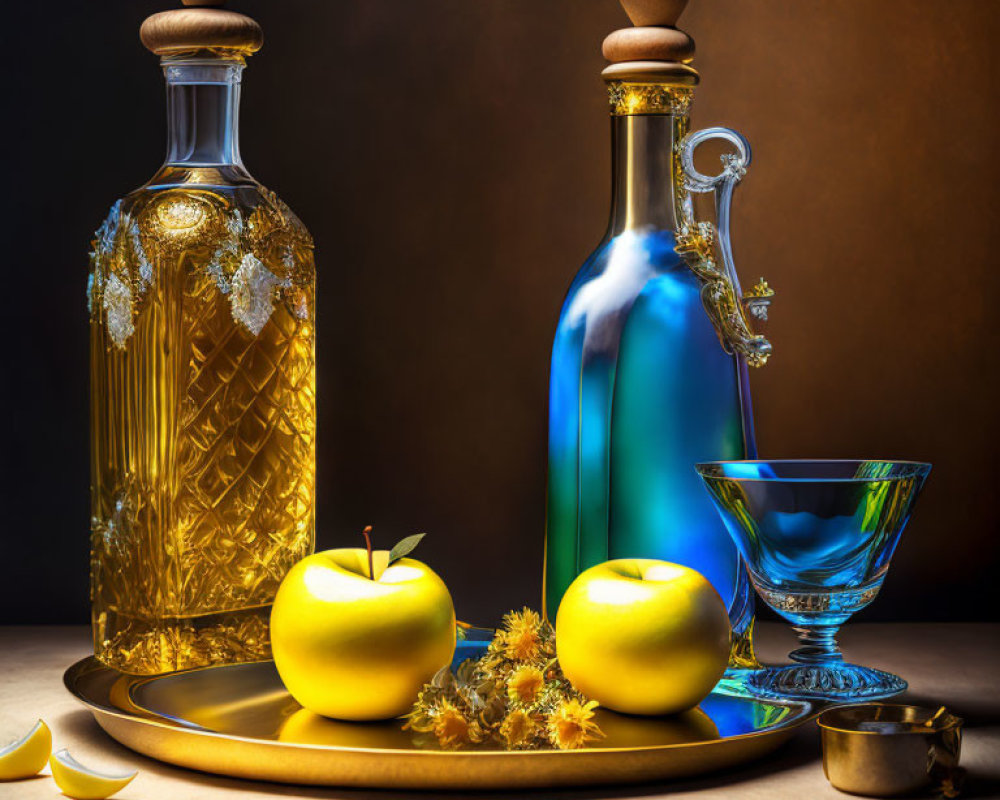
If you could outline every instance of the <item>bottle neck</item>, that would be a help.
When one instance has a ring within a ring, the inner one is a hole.
[[[686,115],[667,114],[616,115],[612,117],[612,206],[609,234],[615,236],[627,231],[654,230],[674,230],[677,226],[678,216],[676,208],[675,146],[687,129],[688,123]]]
[[[211,59],[177,59],[163,62],[167,88],[167,152],[164,169],[228,168],[228,172],[245,173],[239,150],[238,121],[242,64],[231,60]]]

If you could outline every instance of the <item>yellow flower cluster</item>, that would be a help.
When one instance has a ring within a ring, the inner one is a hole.
[[[535,611],[525,608],[519,612],[509,612],[484,655],[477,661],[465,661],[454,674],[447,668],[442,670],[423,688],[404,727],[426,737],[443,749],[454,749],[488,743],[499,744],[507,749],[538,749],[548,747],[571,749],[583,747],[603,736],[594,718],[595,701],[589,701],[574,689],[562,673],[557,660],[554,631]]]

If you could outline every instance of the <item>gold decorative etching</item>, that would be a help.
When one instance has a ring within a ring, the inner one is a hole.
[[[765,337],[753,333],[749,326],[742,303],[738,301],[732,283],[717,264],[713,252],[715,232],[714,226],[708,222],[686,224],[677,232],[676,249],[694,273],[703,281],[702,300],[727,352],[735,352],[744,357],[749,366],[760,367],[766,363],[770,354],[770,346]]]
[[[703,283],[701,298],[726,352],[739,354],[751,367],[761,367],[766,363],[772,351],[771,343],[763,336],[755,333],[749,323],[747,313],[764,320],[774,292],[764,279],[744,297],[739,297],[729,241],[729,218],[733,189],[745,175],[750,161],[749,143],[734,131],[724,128],[709,128],[689,134],[687,117],[675,117],[674,181],[675,207],[678,211],[676,249]],[[693,152],[699,143],[710,139],[721,139],[735,146],[738,152],[721,155],[722,171],[715,176],[706,176],[694,167]],[[691,192],[701,193],[714,191],[717,224],[696,221]],[[722,263],[715,257],[716,249],[721,254]]]
[[[96,655],[108,665],[130,673],[152,673],[268,657],[268,609],[282,577],[296,561],[313,550],[315,462],[314,267],[310,235],[286,205],[264,189],[184,190],[140,191],[116,204],[96,236],[88,292],[91,318],[92,538],[91,578]]]
[[[766,280],[762,276],[759,280],[751,289],[744,293],[743,300],[744,305],[752,316],[758,319],[767,321],[769,308],[775,293]]]
[[[612,116],[647,115],[655,114],[688,115],[694,92],[692,88],[674,85],[655,83],[624,81],[612,81],[607,84]]]

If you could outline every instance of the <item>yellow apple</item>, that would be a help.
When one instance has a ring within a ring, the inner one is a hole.
[[[719,594],[700,573],[680,565],[649,559],[622,559],[602,563],[581,573],[568,588],[557,611],[556,643],[559,662],[567,678],[579,691],[610,709],[628,714],[659,715],[690,710],[709,694],[726,669],[730,648],[730,626],[726,608]]]
[[[371,563],[365,548],[329,550],[306,557],[292,568],[279,588],[271,614],[271,641],[275,665],[287,689],[303,707],[323,716],[352,721],[388,719],[408,712],[422,687],[441,668],[450,663],[456,646],[455,612],[449,591],[438,575],[420,561],[402,557],[389,565],[388,551],[373,551]],[[373,564],[374,579],[370,578],[369,563]]]

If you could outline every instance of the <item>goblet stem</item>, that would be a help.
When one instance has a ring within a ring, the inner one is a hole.
[[[799,637],[801,647],[791,652],[789,657],[794,661],[807,664],[826,664],[843,662],[843,658],[836,641],[835,637],[840,625],[813,625],[809,626],[793,626]]]

